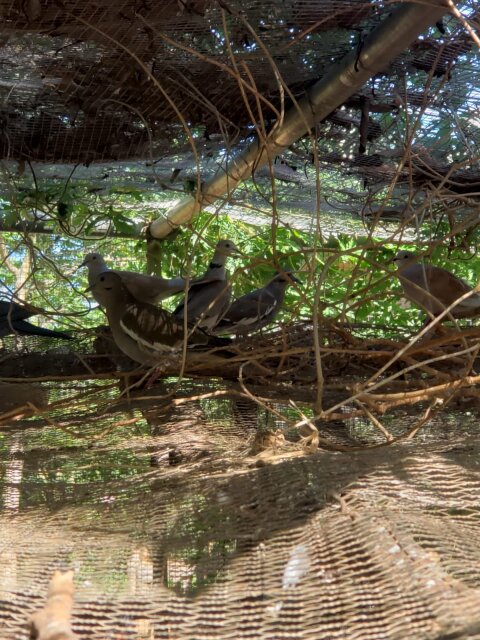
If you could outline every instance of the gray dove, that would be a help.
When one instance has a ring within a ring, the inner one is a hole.
[[[230,240],[222,240],[217,243],[215,252],[203,277],[192,281],[185,298],[174,311],[174,316],[182,322],[186,313],[189,323],[194,323],[206,330],[211,330],[221,319],[229,306],[231,295],[231,287],[228,282],[228,278],[225,266],[226,261],[229,256],[237,256],[241,255],[234,243]]]
[[[283,271],[278,273],[264,287],[255,290],[235,300],[228,309],[223,318],[215,328],[213,332],[220,334],[246,334],[256,331],[272,322],[280,310],[283,304],[286,288],[294,282],[300,282],[290,271]]]
[[[119,270],[110,270],[106,264],[101,254],[97,253],[90,253],[85,256],[83,263],[79,267],[88,266],[88,282],[90,288],[95,283],[99,274],[107,272],[113,272],[120,276],[121,280],[128,290],[138,301],[153,304],[178,293],[184,290],[185,286],[185,280],[179,277],[171,279],[167,279],[151,275]],[[92,289],[92,294],[95,299],[101,306],[105,306],[101,289]]]
[[[393,260],[397,267],[397,275],[402,285],[405,295],[414,303],[432,316],[436,316],[462,296],[473,289],[467,282],[443,268],[417,262],[418,258],[414,253],[407,251],[399,251]],[[476,292],[453,307],[450,313],[453,318],[464,318],[474,316],[480,313],[480,294]]]

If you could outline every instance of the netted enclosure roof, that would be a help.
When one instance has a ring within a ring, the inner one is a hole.
[[[266,136],[291,112],[309,89],[328,75],[332,68],[353,51],[360,61],[365,41],[399,4],[361,1],[221,2],[172,0],[165,2],[48,2],[31,0],[1,3],[1,113],[2,197],[21,206],[28,201],[49,217],[52,198],[61,206],[82,200],[88,208],[98,209],[99,199],[115,187],[146,194],[150,219],[171,204],[158,204],[158,197],[197,192],[259,133]],[[462,2],[462,16],[447,15],[406,46],[399,56],[385,64],[370,80],[321,120],[307,135],[285,149],[270,167],[253,168],[253,181],[260,186],[258,196],[241,188],[221,201],[225,207],[253,209],[261,217],[270,216],[268,203],[274,198],[277,207],[303,212],[297,224],[308,230],[319,208],[340,220],[339,229],[349,229],[348,216],[412,219],[402,205],[407,191],[424,199],[441,215],[451,206],[460,217],[477,201],[478,167],[479,69],[474,29],[479,20],[477,2]],[[18,229],[18,207],[13,215],[2,216],[2,229]],[[397,202],[382,203],[383,190],[393,183]],[[317,172],[327,172],[329,179],[318,195]],[[42,230],[43,226],[23,217],[23,229]],[[129,232],[136,236],[143,225],[138,220]],[[51,191],[46,207],[38,192]],[[269,188],[272,177],[278,182],[275,197]],[[100,236],[110,223],[99,224]]]
[[[353,48],[361,52],[362,40],[389,12],[391,6],[359,0],[320,0],[289,2],[234,2],[227,4],[206,1],[116,2],[81,2],[51,3],[35,0],[26,3],[4,2],[0,5],[2,21],[2,157],[19,160],[88,163],[104,160],[171,156],[191,147],[187,131],[200,132],[200,144],[211,154],[246,139],[260,118],[270,127],[284,106],[288,106]],[[359,115],[365,99],[370,102],[369,140],[381,140],[387,134],[378,115],[395,112],[402,104],[419,105],[432,111],[454,109],[464,101],[466,83],[478,87],[478,70],[469,65],[474,44],[468,32],[452,17],[421,38],[344,105],[348,113],[332,113],[321,128],[320,137],[335,139],[335,129],[359,126]],[[414,81],[431,75],[431,81],[427,95]],[[473,1],[465,12],[474,24],[478,9]],[[172,137],[178,138],[180,146],[171,147]]]

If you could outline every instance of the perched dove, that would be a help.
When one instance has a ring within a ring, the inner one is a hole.
[[[52,330],[34,325],[27,321],[26,319],[38,314],[38,310],[24,306],[10,300],[0,300],[0,338],[15,333],[23,335],[35,335],[63,339],[72,339],[71,336],[63,332]]]
[[[85,257],[80,267],[87,266],[88,270],[88,282],[90,288],[94,284],[99,274],[111,271],[120,276],[123,283],[137,301],[153,304],[184,290],[186,281],[182,278],[167,279],[155,276],[120,270],[110,270],[107,266],[101,254],[97,253],[89,253]],[[102,290],[91,290],[95,299],[101,306],[105,306],[102,296]]]
[[[174,316],[181,322],[186,314],[189,323],[194,323],[206,330],[211,330],[221,320],[229,305],[231,297],[231,287],[228,282],[228,277],[225,267],[227,257],[241,255],[234,243],[229,240],[222,240],[217,243],[214,255],[204,276],[197,280],[193,280],[189,287],[186,297],[177,307],[174,311]]]
[[[418,258],[415,254],[408,251],[399,251],[393,260],[397,267],[397,275],[402,285],[405,296],[432,316],[438,315],[448,307],[456,300],[473,289],[467,282],[443,268],[417,262]],[[452,308],[450,313],[452,317],[459,318],[471,317],[480,313],[480,294],[475,292]]]
[[[121,275],[112,271],[108,271],[98,275],[90,290],[94,295],[98,293],[104,302],[108,321],[115,342],[120,349],[132,359],[142,364],[153,365],[158,364],[163,355],[177,351],[182,348],[184,339],[184,330],[183,323],[178,321],[172,314],[153,305],[136,300],[124,283]],[[194,329],[188,336],[189,345],[220,346],[226,344],[225,340],[211,336],[199,329]]]
[[[289,271],[283,271],[277,273],[264,287],[253,291],[235,300],[230,306],[220,322],[213,331],[219,334],[244,334],[256,331],[273,321],[283,304],[286,289],[291,283],[300,281]]]

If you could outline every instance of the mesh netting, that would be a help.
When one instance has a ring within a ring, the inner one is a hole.
[[[207,139],[219,134],[230,144],[247,136],[252,126],[250,109],[257,113],[257,92],[261,95],[265,121],[272,120],[281,100],[281,87],[273,71],[280,75],[294,96],[299,96],[335,62],[360,44],[363,38],[388,14],[383,6],[361,0],[342,2],[319,0],[286,3],[250,1],[225,5],[209,1],[180,2],[172,0],[154,3],[71,2],[50,7],[39,2],[21,3],[1,2],[0,13],[3,19],[2,92],[8,100],[4,113],[3,156],[33,160],[86,162],[147,156],[148,148],[156,160],[163,152],[172,155],[171,135],[188,126],[204,128]],[[395,87],[408,69],[443,76],[472,45],[467,33],[454,28],[446,44],[433,37],[419,41],[385,72],[390,82],[374,94],[379,103],[395,105]],[[247,90],[246,105],[239,97],[239,81],[253,79],[254,90]],[[461,66],[453,82],[460,82]],[[351,127],[351,121],[339,124]],[[191,144],[184,138],[185,149]]]
[[[26,161],[87,163],[138,158],[150,160],[145,187],[168,182],[168,175],[155,170],[158,162],[167,157],[179,169],[187,164],[190,171],[252,136],[253,120],[262,120],[268,129],[278,117],[278,111],[287,108],[352,49],[360,52],[364,38],[389,15],[390,6],[358,0],[338,2],[319,0],[286,3],[254,1],[224,4],[208,1],[140,3],[82,2],[48,4],[34,0],[25,3],[2,2],[2,80],[0,90],[3,99],[1,157],[22,163]],[[463,25],[451,17],[416,40],[403,54],[319,125],[320,155],[326,162],[341,137],[351,140],[341,145],[344,160],[357,152],[362,105],[368,102],[367,141],[381,147],[396,139],[398,145],[404,141],[394,122],[400,108],[427,109],[432,123],[441,115],[450,114],[455,124],[469,136],[474,134],[473,118],[478,116],[478,65],[475,61],[475,44]],[[466,0],[461,9],[473,27],[478,19],[478,6]],[[449,164],[443,138],[432,135],[428,141],[438,148],[439,158]],[[289,160],[301,163],[301,145]],[[453,146],[458,153],[465,142],[460,135]],[[378,165],[378,156],[371,154],[370,163]]]
[[[185,383],[177,392],[175,404],[162,399],[172,389],[173,381],[135,398],[119,400],[119,388],[110,382],[42,383],[57,409],[2,426],[1,454],[3,507],[0,574],[2,639],[25,638],[27,614],[42,605],[48,580],[55,568],[75,568],[77,592],[72,625],[82,638],[352,638],[429,638],[480,637],[478,625],[480,555],[477,542],[479,514],[476,416],[467,413],[441,416],[412,444],[349,453],[319,452],[305,457],[302,448],[280,420],[271,421],[255,403],[233,398],[193,399],[224,388],[221,384]],[[343,424],[352,445],[374,444],[378,439],[366,422],[357,420]],[[277,445],[254,455],[258,433],[277,432]],[[409,418],[407,413],[391,426],[400,430]]]

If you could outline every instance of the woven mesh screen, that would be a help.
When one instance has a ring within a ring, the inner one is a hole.
[[[388,15],[391,6],[359,0],[337,1],[315,0],[284,3],[252,1],[223,5],[207,0],[148,2],[71,2],[50,4],[39,0],[0,3],[2,82],[2,157],[20,160],[55,162],[93,162],[148,157],[154,161],[191,151],[194,143],[201,160],[250,136],[253,123],[260,117],[269,125],[276,119],[275,110],[281,108],[281,78],[291,94],[286,107],[352,49],[361,50],[362,39]],[[449,18],[445,34],[433,27],[345,105],[346,112],[335,111],[320,128],[320,138],[335,141],[339,133],[358,126],[362,98],[372,102],[369,140],[388,140],[389,133],[381,122],[404,101],[411,107],[428,105],[431,116],[458,108],[457,119],[474,112],[479,97],[471,88],[467,106],[465,86],[478,87],[478,66],[471,63],[475,52],[471,37],[460,24]],[[461,7],[473,26],[478,18],[478,8],[473,1],[464,2]],[[431,74],[427,90],[421,87]],[[188,139],[187,130],[191,130],[195,139]],[[179,138],[172,150],[172,136]]]
[[[222,31],[230,40],[239,63],[245,62],[254,78],[256,89],[278,106],[279,86],[258,44],[259,38],[268,47],[285,80],[293,90],[302,91],[305,83],[317,78],[332,59],[341,57],[353,47],[349,28],[369,29],[379,20],[371,4],[359,1],[341,2],[298,2],[284,4],[251,2],[233,4],[223,26],[220,5],[209,1],[178,2],[174,0],[153,3],[117,2],[88,3],[72,2],[52,6],[34,0],[26,3],[2,2],[0,12],[4,20],[3,87],[8,104],[4,117],[8,138],[4,140],[4,156],[49,161],[90,161],[143,157],[153,140],[153,153],[170,152],[171,134],[182,129],[181,118],[190,126],[204,126],[209,134],[227,132],[231,140],[244,136],[251,121],[245,105],[238,98],[239,87],[229,53],[222,41]],[[312,46],[308,39],[292,49],[288,44],[304,30],[313,28],[314,32],[333,30],[328,46]],[[311,63],[299,70],[298,59],[302,54],[310,57]],[[266,109],[265,118],[272,118],[272,110]],[[249,22],[258,36],[249,33]],[[248,100],[253,107],[255,99],[252,94]]]
[[[363,40],[388,17],[393,6],[381,2],[316,0],[266,3],[257,1],[221,3],[208,0],[168,0],[161,2],[48,2],[41,0],[0,2],[0,65],[0,154],[3,158],[1,195],[21,207],[1,219],[3,230],[45,230],[45,221],[56,223],[55,204],[70,206],[74,201],[108,219],[104,197],[114,197],[113,188],[136,189],[152,194],[152,202],[144,202],[148,221],[170,207],[180,193],[190,193],[198,177],[205,184],[232,152],[247,145],[259,125],[269,131],[279,117],[351,50],[361,52]],[[454,210],[461,214],[476,200],[480,178],[475,158],[478,154],[479,72],[477,45],[463,24],[451,15],[416,39],[403,53],[318,125],[310,137],[293,144],[269,170],[262,168],[255,172],[258,194],[239,188],[219,205],[253,212],[252,219],[270,222],[272,200],[283,213],[287,209],[302,213],[293,221],[304,230],[314,228],[317,211],[341,220],[340,231],[349,230],[349,214],[368,220],[379,211],[377,191],[394,182],[392,202],[381,207],[382,220],[407,218],[405,196],[425,200],[425,193],[433,193],[433,202],[424,207],[435,215]],[[459,6],[474,34],[479,18],[477,2],[466,0]],[[318,189],[316,170],[327,171],[329,179]],[[67,230],[81,237],[86,228],[76,221]],[[38,211],[33,220],[22,208],[31,204]],[[172,201],[159,204],[157,196],[172,193]],[[367,103],[366,130],[361,117]],[[277,181],[275,192],[270,188],[272,175]],[[97,222],[100,236],[107,225]],[[46,190],[47,204],[37,193]]]
[[[221,382],[184,381],[179,389],[169,380],[152,389],[122,396],[117,381],[76,381],[30,383],[30,396],[51,404],[32,417],[3,422],[0,443],[1,492],[0,637],[6,640],[27,638],[26,617],[43,603],[47,584],[54,569],[74,568],[77,588],[72,625],[81,638],[313,638],[479,638],[480,580],[477,411],[442,414],[410,444],[365,449],[381,442],[376,430],[364,420],[349,420],[327,428],[332,443],[349,442],[350,453],[321,451],[308,455],[286,422],[272,417],[253,401],[228,396],[217,398],[212,394],[226,390]],[[398,413],[389,426],[393,435],[403,431],[414,415]],[[269,448],[258,446],[264,434],[276,434]],[[288,405],[274,404],[288,418]]]

